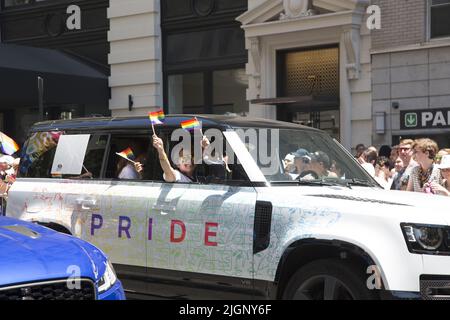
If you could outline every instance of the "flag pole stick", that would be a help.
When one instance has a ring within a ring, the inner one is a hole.
[[[116,152],[116,156],[117,155],[127,160],[135,165],[136,163],[136,162],[128,158],[123,156],[120,154]]]
[[[200,132],[203,139],[204,134],[203,133],[202,128],[200,128]],[[198,121],[197,117],[194,117],[196,121]]]

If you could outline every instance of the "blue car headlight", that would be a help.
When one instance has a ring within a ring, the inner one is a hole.
[[[101,293],[105,292],[113,286],[117,280],[117,276],[113,267],[109,259],[106,265],[105,271],[103,275],[97,283],[98,288],[98,292]]]

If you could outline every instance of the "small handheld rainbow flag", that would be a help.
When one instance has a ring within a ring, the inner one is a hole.
[[[191,131],[195,130],[196,129],[202,129],[201,123],[196,119],[198,118],[194,118],[189,120],[181,122],[181,127],[186,130]]]
[[[1,150],[4,154],[11,155],[18,151],[20,149],[17,143],[12,139],[5,134],[1,132],[0,133],[0,138]]]
[[[150,120],[153,125],[156,124],[162,124],[162,120],[166,119],[165,118],[164,112],[161,108],[160,110],[154,112],[150,112],[148,113],[149,117]]]
[[[134,162],[135,157],[131,148],[128,148],[119,153],[116,153],[117,155],[122,157],[123,158],[132,162]]]

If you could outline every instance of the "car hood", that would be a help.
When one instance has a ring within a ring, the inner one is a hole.
[[[44,227],[10,218],[0,217],[0,287],[14,284],[66,278],[71,277],[79,277],[88,278],[97,281],[104,271],[106,258],[101,251],[91,245],[73,237],[59,233]]]
[[[291,187],[285,187],[277,186],[270,188],[258,188],[259,199],[270,199],[275,205],[305,208],[327,208],[331,211],[336,212],[360,214],[369,214],[373,216],[385,217],[409,223],[425,223],[450,225],[450,214],[448,213],[450,206],[450,197],[439,196],[422,193],[417,193],[401,191],[386,191],[378,188],[360,187],[354,187],[350,188],[338,186],[329,186],[311,187],[307,186]]]

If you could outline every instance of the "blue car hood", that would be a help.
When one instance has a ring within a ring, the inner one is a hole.
[[[0,216],[0,287],[21,283],[77,277],[89,278],[96,282],[104,273],[106,266],[106,258],[102,252],[95,247],[74,237],[59,233],[44,227],[34,224]]]

